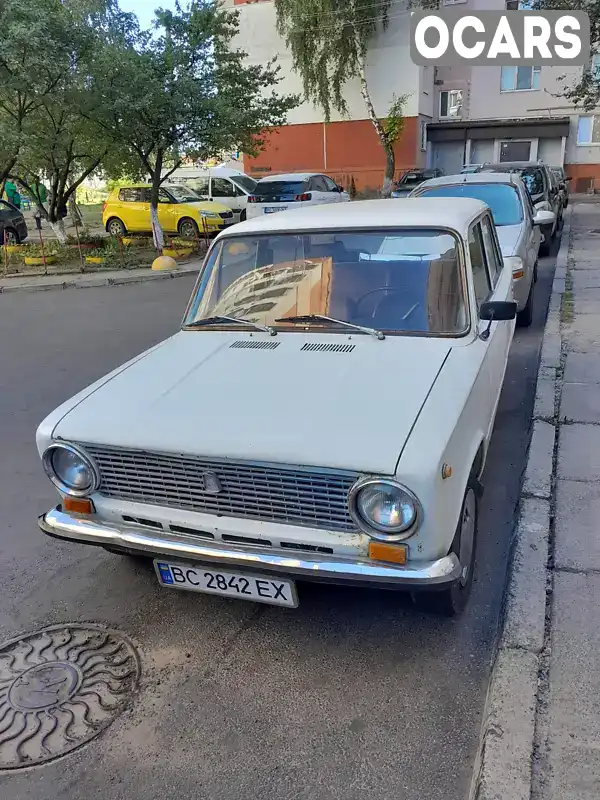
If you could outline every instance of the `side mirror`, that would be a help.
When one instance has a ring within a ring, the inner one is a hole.
[[[572,180],[572,176],[566,176],[564,180],[567,182],[570,182]]]
[[[546,210],[537,210],[533,219],[534,225],[538,226],[553,225],[556,219],[556,216],[554,212]]]
[[[517,314],[517,303],[513,301],[489,301],[481,304],[480,309],[480,319],[488,321],[509,321],[515,319]]]

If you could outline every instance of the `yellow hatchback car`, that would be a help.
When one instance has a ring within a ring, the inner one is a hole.
[[[218,203],[202,200],[193,190],[180,184],[164,184],[159,191],[158,218],[165,233],[177,234],[184,238],[194,238],[205,233],[214,234],[235,223],[232,209]],[[108,233],[115,236],[124,236],[130,233],[151,233],[150,194],[151,187],[147,184],[139,184],[115,189],[110,195],[103,208],[103,224]]]

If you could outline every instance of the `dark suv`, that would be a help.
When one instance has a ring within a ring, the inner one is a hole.
[[[7,244],[18,244],[24,241],[28,235],[28,229],[23,215],[20,210],[6,201],[0,199],[0,246]]]
[[[393,198],[398,198],[407,197],[419,185],[427,180],[443,176],[442,170],[438,169],[416,169],[405,172],[399,180],[395,184],[391,196]]]
[[[551,243],[561,226],[564,208],[562,197],[557,180],[548,166],[542,163],[522,162],[507,162],[495,164],[485,164],[480,170],[484,172],[505,172],[516,173],[520,175],[528,189],[534,206],[538,210],[552,211],[555,215],[555,222],[551,225],[541,226],[543,241],[539,251],[544,255],[548,255]]]

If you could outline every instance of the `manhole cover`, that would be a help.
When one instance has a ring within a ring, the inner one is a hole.
[[[99,734],[123,711],[138,682],[140,671],[139,661],[133,645],[123,634],[93,626],[67,625],[47,628],[0,645],[0,770],[18,769],[46,762],[59,757],[77,748]]]

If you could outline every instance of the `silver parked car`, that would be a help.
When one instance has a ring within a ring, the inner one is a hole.
[[[426,181],[412,193],[410,197],[469,197],[483,201],[491,209],[504,262],[510,262],[513,274],[513,290],[518,309],[517,324],[527,328],[532,323],[534,290],[537,277],[537,263],[541,240],[540,226],[553,226],[556,219],[554,212],[544,210],[538,211],[534,209],[530,195],[522,179],[515,173],[496,173],[481,172],[446,176]],[[482,242],[471,241],[471,248],[482,249]]]

